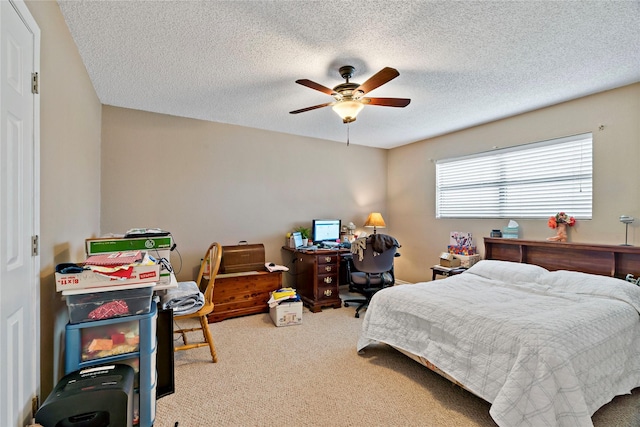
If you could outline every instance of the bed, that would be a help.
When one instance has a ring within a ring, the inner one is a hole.
[[[591,417],[595,411],[618,395],[626,394],[640,385],[640,287],[623,279],[628,273],[637,277],[640,272],[640,248],[602,245],[588,245],[503,239],[485,239],[485,258],[464,273],[435,281],[387,288],[375,294],[366,312],[357,346],[359,352],[373,343],[388,344],[490,403],[490,415],[500,427],[536,426],[592,426]]]

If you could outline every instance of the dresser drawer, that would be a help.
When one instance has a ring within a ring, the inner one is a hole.
[[[318,264],[317,268],[318,272],[318,276],[330,274],[337,274],[338,270],[338,265],[336,264],[329,263],[327,264]]]
[[[331,273],[319,274],[317,276],[317,288],[325,287],[328,286],[332,286],[337,288],[339,284],[338,279],[337,271]]]
[[[329,264],[337,264],[338,262],[338,255],[334,254],[322,254],[317,256],[317,262],[320,267],[320,265]]]
[[[316,299],[319,301],[326,300],[334,300],[339,297],[339,293],[337,285],[337,278],[333,277],[332,278],[333,283],[329,284],[322,283],[322,284],[318,283]]]

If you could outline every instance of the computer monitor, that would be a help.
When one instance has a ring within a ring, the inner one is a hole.
[[[312,234],[313,242],[317,243],[325,241],[330,241],[335,242],[340,240],[341,220],[337,219],[314,219],[312,225]]]

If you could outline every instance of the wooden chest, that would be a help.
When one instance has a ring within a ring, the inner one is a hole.
[[[230,318],[252,314],[269,312],[268,302],[271,292],[282,287],[282,272],[255,271],[247,272],[217,274],[213,292],[214,310],[208,317],[209,323],[218,322]]]
[[[249,244],[245,241],[241,241],[238,245],[228,246],[222,246],[222,257],[219,272],[220,274],[254,271],[265,271],[265,250],[263,244]]]

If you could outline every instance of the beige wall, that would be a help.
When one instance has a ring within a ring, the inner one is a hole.
[[[614,244],[624,243],[625,226],[619,222],[619,215],[626,214],[639,219],[629,227],[629,243],[638,246],[640,242],[640,192],[638,188],[640,181],[640,83],[597,94],[469,129],[390,150],[388,160],[388,200],[389,220],[396,236],[403,245],[402,256],[396,263],[400,278],[410,281],[430,280],[431,274],[429,267],[437,263],[439,253],[447,248],[449,231],[472,231],[479,248],[483,252],[482,237],[488,236],[491,229],[504,227],[509,220],[471,220],[435,219],[435,160],[490,150],[495,146],[504,147],[593,131],[594,149],[594,194],[593,219],[580,222],[569,230],[569,241],[589,243]],[[554,234],[544,220],[524,220],[514,218],[520,225],[520,238],[541,240]]]
[[[211,242],[217,241],[224,245],[234,245],[240,240],[265,244],[266,260],[289,265],[290,256],[283,256],[281,249],[287,232],[300,225],[310,226],[313,218],[336,218],[362,226],[368,213],[375,210],[386,214],[387,179],[386,174],[387,150],[306,138],[230,125],[106,106],[103,110],[102,155],[102,216],[101,229],[103,233],[122,233],[134,227],[158,227],[171,231],[183,260],[178,279],[192,278],[201,258]],[[170,260],[178,270],[181,264],[177,253],[173,252]],[[293,274],[284,274],[289,285]]]
[[[47,396],[62,374],[63,364],[63,340],[64,326],[68,320],[66,305],[55,290],[54,269],[58,263],[84,260],[83,244],[85,237],[99,233],[100,207],[100,148],[101,106],[56,1],[26,1],[27,6],[41,29],[40,145],[41,157],[40,205],[41,217],[40,255],[41,305],[41,402]]]

